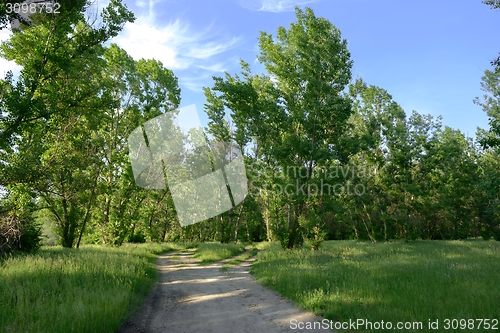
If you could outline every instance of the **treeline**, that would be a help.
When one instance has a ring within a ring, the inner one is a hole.
[[[489,115],[490,129],[478,131],[476,142],[457,130],[442,126],[439,118],[414,112],[408,116],[386,90],[351,78],[352,59],[339,30],[325,19],[316,17],[310,9],[296,11],[297,21],[288,28],[280,28],[276,36],[261,32],[259,60],[267,71],[254,75],[243,60],[241,74],[214,78],[214,86],[204,89],[207,100],[204,109],[210,119],[206,132],[209,140],[237,143],[242,149],[246,167],[249,192],[244,201],[229,211],[203,222],[180,228],[170,190],[142,189],[136,185],[128,155],[127,139],[133,130],[148,120],[177,108],[180,103],[180,90],[174,73],[155,60],[135,60],[116,45],[105,46],[106,41],[118,34],[125,22],[132,22],[135,16],[118,0],[112,0],[103,12],[99,23],[88,23],[84,14],[90,4],[83,0],[63,2],[60,15],[42,15],[32,18],[33,25],[15,33],[10,40],[0,45],[0,56],[20,64],[23,69],[16,79],[10,72],[0,83],[0,185],[5,189],[0,204],[0,251],[17,248],[29,250],[40,246],[41,222],[53,226],[59,242],[66,247],[77,247],[83,242],[119,245],[127,241],[219,241],[224,242],[278,240],[285,247],[292,248],[307,240],[316,248],[324,239],[365,239],[373,241],[428,239],[500,238],[500,65],[486,71],[482,84],[485,95],[475,101]]]

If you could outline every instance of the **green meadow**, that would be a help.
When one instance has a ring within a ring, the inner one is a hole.
[[[0,304],[0,332],[34,332],[38,333],[95,332],[115,332],[126,319],[140,308],[142,301],[157,278],[154,262],[159,253],[196,247],[195,256],[204,263],[218,261],[237,255],[244,251],[244,245],[208,243],[150,243],[148,244],[126,244],[120,247],[109,247],[93,245],[86,245],[78,249],[66,249],[59,247],[43,247],[34,254],[20,253],[0,259],[0,293],[2,297]]]
[[[461,330],[444,329],[446,319],[468,320],[475,319],[475,329],[465,328],[470,332],[490,332],[495,330],[477,329],[478,319],[500,319],[500,243],[493,241],[474,240],[470,241],[428,241],[376,243],[353,241],[325,241],[317,252],[307,247],[285,252],[278,243],[260,243],[246,253],[242,244],[201,243],[197,244],[170,243],[156,244],[127,244],[119,248],[87,245],[77,250],[57,247],[44,247],[36,253],[11,255],[0,262],[0,291],[2,298],[0,305],[0,332],[115,332],[126,319],[140,308],[142,300],[156,280],[154,261],[159,253],[196,247],[195,255],[203,264],[234,257],[222,266],[223,272],[258,253],[258,257],[250,272],[263,284],[291,299],[299,306],[333,321],[366,320],[373,322],[423,322],[423,330],[404,330],[409,331],[427,331],[428,322],[439,320],[439,329],[432,332],[457,332]],[[368,330],[361,327],[356,332],[378,332],[382,330]]]
[[[291,251],[283,251],[277,243],[261,244],[266,250],[260,252],[251,272],[261,283],[292,299],[301,307],[334,321],[345,321],[363,319],[373,322],[377,321],[406,322],[423,322],[423,331],[427,331],[428,322],[439,320],[439,329],[433,332],[452,332],[461,330],[445,329],[445,320],[457,319],[456,323],[460,329],[460,320],[476,320],[474,329],[464,328],[470,332],[492,332],[493,325],[489,330],[477,329],[480,319],[490,319],[490,326],[494,323],[493,319],[500,320],[500,243],[494,241],[474,240],[470,241],[428,241],[376,243],[353,241],[325,241],[317,252],[307,248]],[[358,329],[357,331],[382,331]]]
[[[2,297],[0,304],[0,332],[35,332],[39,333],[96,332],[115,332],[132,311],[136,310],[156,279],[154,260],[157,254],[167,251],[185,249],[185,244],[164,243],[160,244],[125,245],[119,248],[96,246],[84,246],[79,249],[65,249],[57,247],[44,247],[34,254],[21,254],[5,258],[0,263],[0,293]]]

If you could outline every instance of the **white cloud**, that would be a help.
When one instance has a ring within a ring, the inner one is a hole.
[[[17,64],[13,61],[8,61],[2,58],[0,58],[0,79],[4,79],[5,76],[8,71],[12,71],[16,77],[20,71],[21,67],[22,66],[15,65]]]
[[[144,15],[138,17],[135,23],[127,23],[120,35],[113,41],[126,50],[134,59],[138,59],[142,58],[149,59],[153,58],[162,62],[165,67],[175,70],[179,70],[186,69],[193,66],[201,60],[206,61],[215,56],[231,49],[241,41],[241,37],[236,37],[224,40],[214,40],[216,37],[215,33],[211,32],[212,28],[210,27],[201,32],[196,32],[186,23],[181,22],[179,19],[166,25],[162,26],[155,24],[155,16],[154,5],[160,2],[157,0],[149,0],[148,4],[144,1],[138,1],[137,4],[148,9]]]
[[[0,30],[0,42],[6,41],[9,40],[12,33],[10,30],[10,24],[9,27],[4,29]]]
[[[319,1],[317,0],[240,0],[240,5],[247,9],[257,11],[261,11],[272,12],[276,13],[288,11],[293,11],[296,6],[301,6]]]
[[[20,71],[22,67],[18,65],[13,61],[9,61],[2,58],[0,58],[0,79],[4,79],[5,75],[8,71],[12,71],[15,77],[18,76]],[[8,29],[4,29],[0,31],[0,43],[4,41],[6,41],[10,39],[11,31]]]

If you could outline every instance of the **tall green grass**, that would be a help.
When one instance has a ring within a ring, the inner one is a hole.
[[[119,248],[113,248],[97,246],[85,246],[79,249],[43,248],[37,253],[29,255],[24,254],[3,259],[0,263],[0,332],[34,332],[38,333],[97,332],[115,332],[133,309],[137,308],[156,279],[154,261],[156,254],[172,250],[184,249],[185,245],[165,243],[163,244],[127,244]]]
[[[222,260],[239,254],[245,251],[245,247],[240,244],[232,244],[210,243],[199,243],[195,252],[194,256],[200,260],[204,263],[209,263]]]
[[[425,332],[429,321],[439,320],[439,329],[434,332],[453,332],[453,330],[444,330],[444,319],[500,319],[500,243],[493,241],[474,240],[470,241],[429,241],[378,243],[374,244],[354,241],[325,241],[319,251],[304,249],[283,252],[277,243],[268,245],[266,250],[259,253],[258,260],[252,267],[251,273],[263,284],[296,301],[299,306],[335,321],[365,319],[373,322],[382,320],[394,322],[422,321]],[[468,332],[482,332],[477,328]]]

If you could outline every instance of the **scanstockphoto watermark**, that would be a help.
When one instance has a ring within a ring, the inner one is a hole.
[[[341,180],[366,178],[371,174],[376,173],[376,169],[372,167],[368,167],[363,165],[333,165],[328,167],[324,166],[311,168],[295,166],[289,166],[278,168],[271,168],[267,167],[259,168],[248,168],[248,174],[253,177],[251,178],[264,176],[271,177],[274,179],[316,179]]]
[[[258,179],[264,176],[275,180],[269,184],[256,182],[252,183],[259,193],[266,192],[271,192],[278,196],[305,196],[309,197],[320,196],[340,196],[344,195],[353,196],[362,196],[366,192],[366,188],[364,184],[360,183],[360,179],[368,177],[369,174],[377,172],[377,170],[363,166],[343,165],[345,166],[336,165],[329,167],[306,168],[304,167],[289,166],[276,170],[269,169],[253,170],[249,170],[251,179]]]
[[[246,172],[244,160],[239,146],[233,142],[207,141],[195,105],[190,105],[179,109],[165,113],[146,122],[132,131],[128,139],[129,155],[136,184],[144,189],[164,189],[169,188],[181,226],[185,226],[200,222],[230,210],[243,201],[248,192]]]
[[[324,179],[320,179],[319,184],[314,183],[304,184],[300,184],[298,179],[293,183],[289,183],[284,185],[280,184],[265,185],[261,187],[256,187],[259,193],[266,192],[271,192],[278,196],[306,196],[309,198],[317,196],[338,196],[343,195],[354,196],[352,195],[363,196],[366,190],[365,185],[360,183],[356,184],[346,183],[348,184],[340,183],[331,184],[325,182]]]
[[[290,329],[294,330],[298,329],[303,330],[370,330],[403,330],[422,331],[424,327],[423,323],[419,321],[399,322],[383,321],[385,320],[377,321],[371,321],[367,319],[361,319],[351,320],[340,322],[335,322],[331,320],[325,319],[321,321],[307,322],[298,321],[297,319],[290,319]],[[429,330],[431,328],[431,324],[429,320]],[[438,328],[432,328],[433,330]]]

